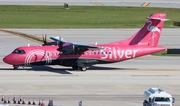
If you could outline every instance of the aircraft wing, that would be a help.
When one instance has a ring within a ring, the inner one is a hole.
[[[71,54],[82,53],[88,50],[99,50],[104,49],[96,46],[86,45],[84,45],[75,43],[67,42],[63,42],[62,46],[61,44],[60,46],[58,43],[59,47],[60,48],[56,49],[64,54]]]
[[[44,45],[46,42],[46,44],[50,44],[52,42],[50,40],[46,40],[46,35],[45,38],[43,38],[29,34],[27,34],[19,32],[8,30],[0,29],[1,32],[4,32],[9,33],[14,35],[19,36],[24,38],[38,43]]]
[[[60,47],[56,50],[58,50],[64,53],[65,54],[81,53],[88,50],[99,50],[104,48],[100,48],[95,46],[87,45],[83,45],[75,43],[67,42],[62,39],[64,38],[54,37],[50,37],[50,39],[51,39],[55,42],[51,42],[51,41],[46,39],[46,36],[42,38],[40,37],[35,36],[30,34],[27,34],[19,32],[8,30],[0,29],[1,32],[4,32],[19,36],[27,39],[38,43],[44,45],[57,45],[57,43],[59,46]],[[61,45],[58,44],[59,43],[61,43]]]
[[[80,49],[85,50],[83,51],[90,50],[100,50],[104,48],[95,47],[97,46],[85,45],[77,45],[77,48]]]
[[[59,47],[57,50],[63,52],[65,54],[73,54],[80,53],[84,52],[88,50],[99,50],[104,48],[100,48],[96,46],[86,45],[84,45],[76,43],[68,42],[63,39],[64,38],[56,37],[51,37],[49,38],[58,43]]]

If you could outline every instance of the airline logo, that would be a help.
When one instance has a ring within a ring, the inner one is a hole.
[[[50,51],[47,51],[39,49],[34,49],[36,50],[33,50],[27,54],[26,58],[25,59],[25,63],[27,66],[30,65],[31,62],[36,62],[40,61],[39,59],[38,61],[38,56],[39,56],[43,57],[40,59],[43,60],[45,60],[46,64],[48,64],[52,63],[52,58],[47,54],[50,54]]]
[[[104,55],[103,57],[102,55],[101,59],[105,60],[106,59],[111,59],[112,60],[113,58],[114,61],[118,61],[122,59],[126,59],[135,58],[137,54],[138,50],[136,49],[134,50],[128,49],[124,50],[119,48],[121,47],[115,47],[109,48],[111,47],[106,47],[105,50],[102,51]]]
[[[150,23],[147,28],[148,31],[152,32],[152,34],[149,40],[150,42],[152,39],[152,45],[150,46],[154,46],[155,42],[155,37],[158,36],[154,33],[157,32],[160,34],[161,31],[160,30],[158,27],[152,25],[152,21],[151,20],[147,21]]]

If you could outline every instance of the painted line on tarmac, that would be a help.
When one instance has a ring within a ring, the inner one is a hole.
[[[130,75],[133,77],[169,77],[169,75]]]
[[[96,2],[91,2],[91,3],[96,5],[97,6],[104,6],[100,3]]]
[[[43,44],[43,38],[39,37],[29,34],[27,34],[19,32],[8,30],[0,29],[1,32],[4,32],[9,33],[14,35],[19,36],[24,38],[38,43]],[[51,41],[49,40],[47,40],[47,43]]]
[[[151,3],[149,2],[145,2],[140,6],[145,7],[146,7]]]
[[[152,56],[154,55],[147,56],[149,55],[145,56],[139,57],[134,58],[135,60],[146,59],[158,58],[162,58],[162,56]]]
[[[39,75],[42,77],[70,77],[74,76],[75,77],[79,75],[76,75],[68,74],[70,75],[65,74],[67,75]]]

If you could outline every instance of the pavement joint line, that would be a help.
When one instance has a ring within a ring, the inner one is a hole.
[[[104,6],[100,3],[96,2],[91,2],[91,3],[96,5],[97,6]]]
[[[149,2],[145,2],[140,6],[145,7],[146,7],[151,3]]]

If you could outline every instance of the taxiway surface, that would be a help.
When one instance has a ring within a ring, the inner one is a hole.
[[[46,0],[0,0],[0,5],[48,5],[59,6],[63,6],[65,2],[69,4],[69,6],[135,6],[140,7],[142,6],[147,7],[151,7],[172,8],[180,8],[180,1],[178,0],[147,0],[146,1],[142,0],[111,0],[112,1],[106,0],[93,0],[95,1],[89,0],[75,0],[77,1],[71,0],[50,0],[52,1]]]
[[[29,44],[34,45],[38,45],[38,44],[11,34],[0,32],[0,74],[0,95],[2,94],[8,97],[12,98],[15,93],[18,98],[20,94],[27,99],[30,98],[35,98],[38,104],[38,99],[44,99],[46,106],[49,99],[53,99],[56,106],[72,106],[77,105],[80,100],[84,101],[83,102],[83,106],[117,106],[121,105],[128,106],[142,106],[143,98],[143,92],[150,87],[160,87],[173,95],[176,99],[175,105],[180,105],[180,90],[179,92],[180,84],[179,82],[180,78],[180,64],[180,57],[172,57],[146,56],[139,58],[118,63],[102,65],[96,65],[89,68],[86,72],[74,71],[70,68],[58,66],[45,66],[21,69],[19,70],[12,70],[12,66],[6,64],[2,62],[2,58],[9,53],[13,51],[16,47]],[[126,38],[130,36],[135,33],[138,29],[7,29],[10,30],[19,31],[20,32],[33,34],[37,36],[42,36],[42,34],[46,34],[49,36],[60,36],[64,38],[68,41],[72,41],[77,43],[86,44],[98,42],[99,43],[106,43],[108,42]],[[160,39],[160,45],[176,45],[178,48],[180,29],[163,29],[162,35]]]

